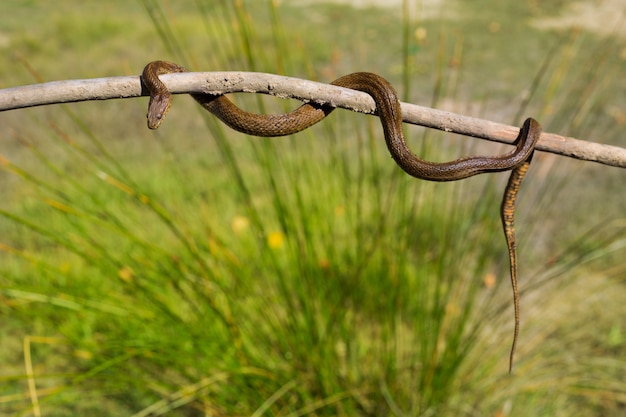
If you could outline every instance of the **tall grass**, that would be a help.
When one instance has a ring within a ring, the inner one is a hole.
[[[403,174],[388,157],[376,118],[337,112],[321,124],[291,138],[253,139],[227,130],[209,115],[183,111],[194,104],[177,96],[169,118],[153,140],[134,149],[126,132],[124,141],[107,143],[96,132],[103,123],[75,116],[70,108],[59,109],[63,119],[36,131],[42,137],[15,134],[15,156],[1,158],[7,199],[2,205],[0,308],[6,320],[2,340],[23,340],[0,358],[6,364],[27,362],[1,374],[0,410],[19,415],[129,414],[136,415],[582,415],[588,412],[617,413],[626,401],[621,354],[624,350],[620,313],[624,268],[619,259],[625,247],[623,218],[596,217],[552,240],[549,231],[563,224],[551,208],[565,197],[556,188],[572,181],[565,172],[541,169],[551,160],[539,157],[523,192],[518,223],[520,231],[523,323],[515,375],[506,374],[512,329],[512,312],[506,253],[497,211],[504,177],[488,177],[447,184],[419,182]],[[331,60],[328,44],[299,33],[287,35],[285,19],[316,10],[278,7],[274,2],[196,2],[193,16],[168,3],[146,0],[140,3],[151,25],[150,44],[159,43],[163,55],[144,59],[170,58],[192,68],[231,68],[286,73],[327,80],[355,69],[344,49]],[[600,72],[590,72],[591,63],[569,73],[571,50],[581,53],[589,39],[562,37],[555,56],[541,69],[546,56],[539,56],[525,82],[537,81],[527,112],[564,133],[586,133],[598,106],[606,92],[597,73],[615,71],[620,65],[607,61]],[[380,72],[405,81],[398,84],[406,97],[414,97],[422,59],[435,63],[433,102],[462,101],[463,83],[473,69],[465,34],[446,35],[444,23],[419,22],[406,15],[396,39],[404,57],[401,64],[366,61]],[[457,145],[456,139],[414,127],[406,132],[426,159],[444,159],[475,149],[443,152],[440,143]],[[283,111],[287,107],[261,97],[244,97],[237,102],[262,112]],[[379,12],[324,6],[330,17],[351,13],[378,23]],[[412,35],[419,25],[439,40],[430,44]],[[123,123],[143,125],[142,112]],[[106,116],[119,123],[119,111]],[[200,26],[207,34],[196,40]],[[358,34],[364,26],[349,26]],[[36,112],[34,121],[47,119]]]

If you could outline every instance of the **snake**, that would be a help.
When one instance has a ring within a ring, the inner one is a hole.
[[[511,374],[520,326],[520,314],[514,220],[515,204],[521,183],[526,174],[542,129],[539,123],[531,118],[526,119],[514,143],[515,149],[501,156],[476,156],[464,157],[448,162],[432,162],[421,159],[410,150],[405,140],[402,129],[402,114],[397,92],[389,82],[379,75],[368,72],[355,72],[334,80],[329,84],[363,92],[371,96],[376,104],[376,114],[380,119],[387,148],[397,165],[409,175],[419,179],[442,182],[459,180],[483,173],[511,171],[502,202],[500,212],[509,254],[510,274],[514,299],[515,328],[509,361],[509,371]],[[251,135],[263,137],[273,137],[291,135],[304,130],[322,120],[334,110],[332,106],[313,103],[305,103],[288,113],[267,115],[247,112],[239,108],[223,94],[206,94],[190,93],[192,97],[204,108],[234,130]],[[169,61],[152,61],[144,67],[140,79],[150,95],[147,116],[148,129],[158,129],[171,107],[172,95],[158,76],[163,74],[187,72],[185,67]]]
[[[509,375],[513,370],[513,362],[520,330],[520,301],[518,285],[518,277],[517,256],[514,219],[517,196],[523,180],[529,168],[533,155],[532,151],[528,158],[521,164],[517,167],[513,169],[507,183],[501,204],[500,214],[508,250],[510,269],[510,278],[513,292],[515,325],[514,323],[514,335],[510,352],[509,363]],[[525,122],[529,124],[530,133],[539,137],[541,134],[541,126],[532,119],[529,119]]]

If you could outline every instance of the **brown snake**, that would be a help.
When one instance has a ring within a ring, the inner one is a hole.
[[[517,279],[517,263],[514,234],[514,208],[518,190],[530,163],[535,145],[541,134],[541,128],[538,122],[530,118],[525,121],[515,142],[515,149],[504,155],[494,157],[478,156],[467,157],[448,162],[438,163],[422,160],[407,147],[402,130],[402,115],[397,94],[392,85],[383,78],[373,73],[357,72],[339,78],[330,84],[364,92],[370,95],[376,103],[376,114],[380,117],[387,147],[396,163],[407,173],[413,177],[433,181],[454,181],[483,173],[513,170],[505,191],[501,209],[501,215],[509,252],[511,278],[514,296],[515,324],[514,337],[510,355],[509,372],[511,370],[519,332],[519,301]],[[230,127],[238,131],[252,135],[265,137],[284,136],[299,132],[320,121],[333,111],[332,107],[309,103],[304,104],[289,113],[276,115],[260,115],[243,111],[223,95],[190,94],[196,101]],[[158,75],[169,73],[186,72],[185,68],[174,63],[163,61],[152,61],[144,68],[141,79],[150,94],[147,117],[149,129],[157,129],[171,106],[171,95],[164,84],[159,80]]]

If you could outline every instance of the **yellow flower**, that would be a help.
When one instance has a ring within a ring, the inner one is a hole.
[[[282,247],[284,243],[285,237],[283,233],[279,231],[275,231],[268,234],[267,238],[267,242],[270,247],[274,249],[277,249]]]
[[[426,28],[422,27],[419,27],[415,30],[414,35],[416,40],[421,41],[425,40],[427,36],[427,32]]]
[[[250,223],[248,218],[243,216],[237,215],[232,219],[231,224],[231,228],[234,233],[238,235],[246,231],[249,226],[249,222]]]
[[[118,277],[124,281],[127,282],[132,282],[134,278],[135,275],[133,269],[129,266],[123,266],[118,272]]]
[[[494,273],[490,272],[491,273],[488,273],[484,276],[483,281],[484,286],[488,289],[493,289],[496,284],[496,277]]]

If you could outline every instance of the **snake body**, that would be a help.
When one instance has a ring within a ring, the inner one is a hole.
[[[381,121],[386,145],[395,162],[407,173],[416,178],[433,181],[454,181],[485,173],[512,170],[504,195],[501,207],[501,216],[506,238],[510,262],[510,270],[514,299],[515,327],[509,367],[511,372],[519,332],[520,314],[517,275],[517,264],[514,223],[515,203],[520,186],[528,168],[536,144],[541,134],[541,125],[531,117],[525,121],[515,142],[515,149],[504,155],[492,157],[482,156],[463,157],[450,162],[436,163],[421,159],[408,148],[402,130],[402,118],[399,99],[393,86],[383,78],[373,73],[357,72],[339,78],[330,84],[364,92],[370,95],[376,103],[376,112]],[[223,95],[190,94],[198,103],[233,129],[251,135],[266,137],[284,136],[299,132],[320,121],[333,111],[333,107],[307,103],[288,113],[275,115],[263,115],[247,112],[239,108]],[[150,93],[150,99],[147,116],[149,129],[155,129],[159,127],[171,105],[171,95],[158,76],[165,73],[187,72],[185,68],[177,64],[165,61],[152,61],[144,68],[141,79]]]
[[[515,206],[519,189],[524,178],[529,168],[533,153],[519,166],[513,169],[507,183],[503,197],[500,214],[508,250],[510,267],[510,276],[513,293],[515,322],[514,327],[514,335],[510,353],[509,364],[509,373],[512,373],[513,362],[520,330],[520,307],[517,270],[517,255],[514,224]],[[531,128],[533,134],[540,136],[541,132],[541,127],[537,124]]]
[[[527,139],[528,132],[521,132],[519,136],[527,138],[516,142],[516,148],[509,153],[497,157],[476,156],[461,158],[450,162],[436,163],[423,160],[416,156],[407,146],[402,131],[402,115],[396,91],[390,83],[376,74],[364,72],[357,72],[339,78],[330,84],[365,92],[372,96],[376,104],[377,114],[381,120],[385,139],[388,149],[396,163],[407,173],[416,178],[434,181],[455,181],[483,173],[510,170],[519,165],[530,156],[534,147],[533,138]],[[290,135],[301,131],[320,121],[332,111],[332,107],[306,103],[289,113],[276,115],[261,115],[243,111],[223,95],[191,94],[194,99],[207,110],[215,115],[226,124],[235,130],[255,136],[269,137]],[[171,106],[171,95],[164,84],[159,80],[158,75],[167,73],[186,72],[185,68],[177,64],[165,61],[153,61],[145,67],[142,74],[142,81],[150,93],[150,101],[147,116],[149,129],[157,129]]]

